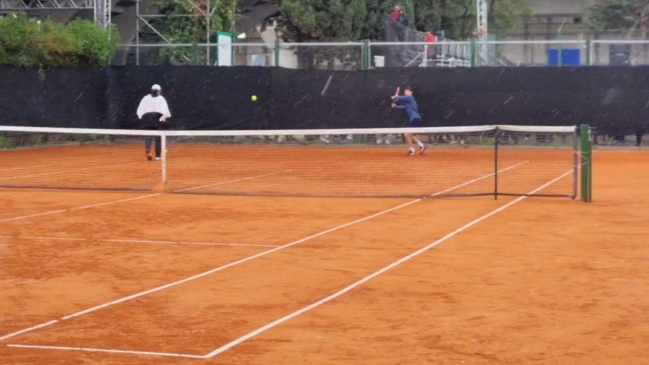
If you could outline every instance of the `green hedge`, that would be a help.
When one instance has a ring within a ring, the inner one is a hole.
[[[108,29],[103,29],[92,21],[84,20],[74,20],[66,24],[57,23],[50,20],[38,21],[31,19],[25,14],[18,14],[0,18],[0,65],[8,65],[26,67],[79,66],[104,66],[110,64],[114,55],[116,46],[120,43],[119,35],[115,26]]]

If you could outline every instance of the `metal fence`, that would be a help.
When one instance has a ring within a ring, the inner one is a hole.
[[[231,45],[233,57],[232,65],[259,66],[274,66],[288,68],[311,68],[337,70],[362,70],[384,67],[465,67],[492,66],[500,67],[531,66],[578,66],[601,65],[649,65],[649,40],[560,40],[508,41],[492,40],[482,43],[475,40],[466,41],[416,42],[369,42],[299,43],[235,43]],[[219,48],[230,46],[219,44],[140,44],[136,45],[121,45],[118,50],[128,54],[127,63],[141,65],[215,65]],[[407,62],[397,64],[389,62],[395,54],[409,54]]]

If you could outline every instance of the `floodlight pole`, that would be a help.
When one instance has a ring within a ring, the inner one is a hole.
[[[488,38],[488,4],[487,0],[476,0],[477,14],[477,33],[479,41],[482,45],[481,54],[483,60],[487,60],[488,50],[488,46],[487,42]]]

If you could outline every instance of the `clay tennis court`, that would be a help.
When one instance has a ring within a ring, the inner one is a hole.
[[[268,197],[172,194],[148,191],[118,192],[6,189],[0,191],[0,355],[4,364],[579,364],[645,364],[649,348],[647,219],[649,211],[646,183],[649,179],[649,152],[612,150],[594,152],[594,203],[562,198],[474,197],[453,199]],[[129,188],[149,189],[155,182],[156,164],[118,160],[104,151],[95,166],[77,164],[74,157],[28,156],[32,168],[26,172],[17,157],[1,166],[2,178],[21,183],[40,181],[92,185],[93,168],[113,168]],[[553,170],[514,152],[503,159],[503,187],[553,193],[570,190],[570,160]],[[208,190],[221,186],[244,193],[248,187],[279,189],[292,179],[319,176],[312,181],[326,181],[326,175],[302,174],[289,162],[279,170],[216,176],[209,171],[191,182]],[[465,172],[424,187],[430,196],[445,190],[473,193],[484,190],[494,167],[477,163]],[[173,177],[173,157],[169,158],[171,189],[190,189],[188,182]],[[378,172],[369,175],[381,190],[388,187]],[[446,166],[450,169],[469,151],[459,150]],[[423,165],[434,162],[432,158],[398,163]],[[422,193],[424,186],[413,186],[413,194]],[[61,162],[54,169],[48,159]],[[23,150],[22,158],[35,151]]]

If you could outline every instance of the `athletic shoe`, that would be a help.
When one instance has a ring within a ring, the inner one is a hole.
[[[408,156],[414,156],[415,155],[414,151],[410,150],[407,155]]]
[[[160,157],[156,157],[155,159],[156,161],[160,161],[162,159]]]
[[[426,147],[427,146],[423,145],[419,147],[419,153],[420,155],[423,154],[426,149]]]
[[[148,161],[152,161],[153,159],[152,155],[149,153],[148,154],[147,152],[146,157]]]

